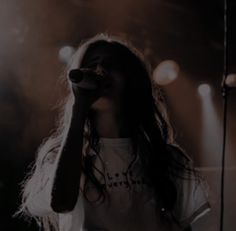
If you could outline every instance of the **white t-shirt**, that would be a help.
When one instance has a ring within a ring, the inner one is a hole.
[[[155,206],[153,192],[146,184],[141,171],[141,166],[140,159],[136,158],[127,174],[128,167],[134,158],[133,150],[130,138],[100,138],[100,152],[95,161],[96,168],[105,175],[106,183],[100,172],[94,171],[100,182],[106,184],[106,189],[109,195],[102,204],[97,203],[91,204],[84,198],[82,193],[80,193],[77,203],[73,211],[65,214],[59,214],[59,223],[60,231],[147,231],[155,231],[159,230],[166,231],[173,231],[182,230],[176,225],[163,223],[160,218],[160,214],[155,213]],[[180,223],[181,227],[186,227],[208,211],[209,211],[209,205],[206,191],[202,182],[194,180],[189,180],[177,179],[176,184],[178,193],[176,206],[174,212],[175,219]],[[87,194],[90,200],[97,200],[98,194],[93,184],[89,184]],[[82,175],[81,188],[83,188],[84,180]]]

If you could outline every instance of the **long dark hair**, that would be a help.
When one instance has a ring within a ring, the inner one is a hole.
[[[108,47],[119,63],[118,68],[127,73],[128,78],[127,82],[128,88],[128,93],[125,97],[126,106],[128,111],[127,116],[130,115],[130,124],[133,128],[132,141],[135,150],[140,149],[139,158],[141,159],[143,170],[147,180],[147,184],[154,189],[156,201],[156,209],[163,209],[170,212],[174,208],[177,196],[177,192],[174,180],[175,177],[180,177],[182,171],[187,171],[190,176],[191,170],[179,159],[173,156],[173,148],[179,155],[183,155],[181,151],[176,145],[170,148],[170,140],[173,145],[172,130],[168,120],[167,114],[163,110],[160,105],[164,106],[163,98],[160,98],[160,92],[158,96],[154,97],[153,85],[151,81],[151,77],[147,66],[137,53],[129,47],[119,42],[115,41],[98,40],[90,44],[87,51],[95,48],[104,46]],[[104,202],[106,192],[105,188],[105,184],[101,184],[96,178],[94,172],[98,171],[103,177],[105,183],[106,179],[102,172],[94,166],[94,156],[84,155],[84,172],[87,177],[86,183],[90,181],[95,185],[101,196]],[[98,144],[99,138],[93,123],[93,114],[91,113],[87,120],[87,134],[88,146],[99,155],[99,146]],[[88,201],[90,200],[86,196],[86,184],[84,194]],[[116,64],[108,63],[111,65],[118,65]],[[98,200],[102,199],[98,196]]]
[[[67,70],[67,78],[62,78],[68,88],[68,95],[60,105],[60,111],[55,129],[49,137],[44,140],[38,149],[37,153],[37,157],[33,167],[22,185],[22,205],[17,214],[22,214],[35,218],[47,230],[58,230],[58,214],[53,212],[49,215],[41,217],[36,217],[29,213],[27,206],[30,200],[28,199],[33,187],[40,184],[44,176],[48,174],[43,167],[46,160],[54,162],[65,133],[68,128],[72,112],[72,107],[74,100],[70,80],[69,82],[68,74],[71,69],[79,68],[87,50],[93,47],[108,44],[123,58],[123,66],[129,74],[130,78],[129,83],[130,94],[127,100],[127,106],[132,105],[132,125],[133,127],[132,140],[135,150],[140,149],[139,155],[147,182],[154,190],[155,194],[157,209],[163,208],[167,211],[173,210],[176,202],[177,192],[174,180],[177,177],[182,177],[182,171],[185,171],[192,175],[192,169],[187,168],[183,162],[178,160],[186,157],[178,146],[174,144],[173,132],[169,122],[160,88],[152,83],[150,64],[146,62],[142,54],[131,45],[127,40],[123,40],[119,37],[113,36],[106,34],[99,34],[91,38],[82,42],[72,58]],[[99,138],[93,123],[93,114],[89,113],[85,126],[83,153],[83,171],[86,180],[84,188],[82,192],[89,202],[86,191],[86,184],[91,181],[95,186],[100,195],[98,199],[102,202],[106,195],[105,185],[100,183],[96,176],[95,171],[99,172],[94,165],[94,156],[88,154],[92,150],[99,156]],[[182,158],[173,158],[173,149],[177,154]],[[100,175],[104,174],[100,170]]]

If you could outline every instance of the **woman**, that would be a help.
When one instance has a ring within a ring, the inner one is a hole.
[[[200,216],[210,209],[202,181],[192,166],[192,162],[174,142],[171,129],[168,122],[161,98],[156,95],[151,83],[151,71],[139,52],[126,42],[112,36],[101,34],[88,40],[80,45],[72,60],[67,77],[69,89],[69,94],[64,107],[60,122],[55,132],[40,145],[34,168],[23,186],[23,203],[20,211],[35,218],[45,230],[66,230],[73,231],[82,230],[93,231],[97,230],[122,231],[134,230],[138,231],[151,230],[175,231],[182,230],[191,230],[191,224]],[[83,79],[80,83],[81,72]]]

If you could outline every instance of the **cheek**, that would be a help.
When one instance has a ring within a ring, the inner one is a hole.
[[[116,74],[115,76],[114,74],[113,83],[113,90],[118,93],[122,94],[125,93],[128,87],[128,80],[127,82],[128,77],[123,75]]]
[[[95,111],[104,111],[111,110],[115,107],[113,106],[116,105],[115,100],[111,99],[113,98],[111,97],[107,95],[108,96],[103,96],[98,99],[97,101],[92,104],[91,109]]]
[[[108,96],[112,97],[113,96],[117,97],[121,96],[126,93],[127,86],[127,82],[124,76],[117,74],[113,73],[111,74],[113,75],[109,76],[110,80],[108,80],[104,87],[102,91],[102,95],[104,96]]]

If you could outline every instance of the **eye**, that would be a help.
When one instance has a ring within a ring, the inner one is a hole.
[[[93,61],[95,62],[90,62],[87,64],[82,66],[85,68],[95,68],[97,66],[97,62]]]
[[[81,67],[85,68],[89,68],[93,69],[91,68],[96,68],[96,67],[100,61],[99,62],[100,58],[101,57],[94,56],[96,57],[86,57],[82,60]]]
[[[124,65],[122,61],[117,59],[118,58],[112,57],[104,59],[101,63],[101,66],[108,70],[113,70],[120,71],[124,70]]]

